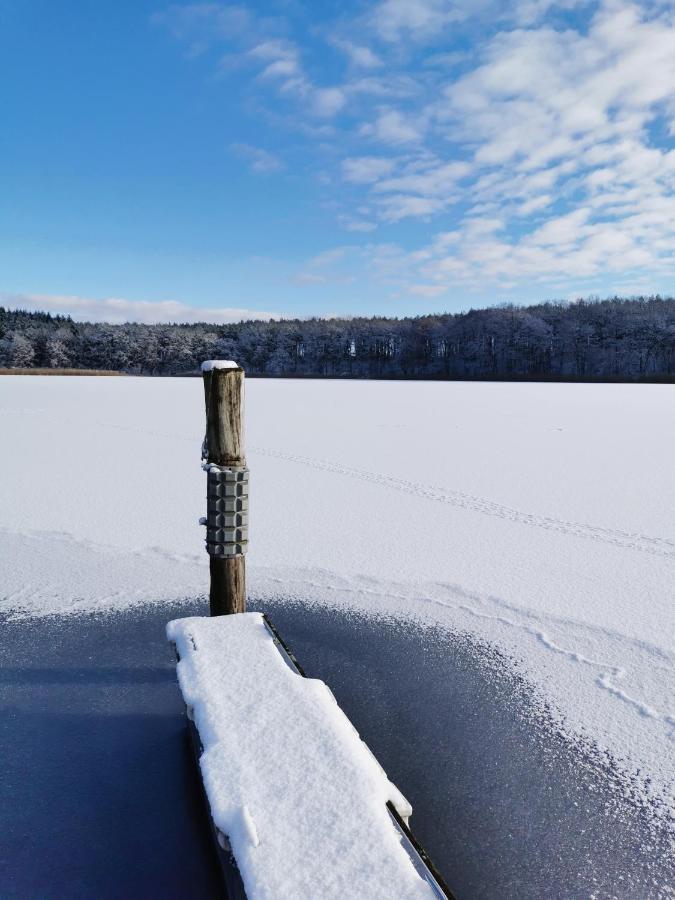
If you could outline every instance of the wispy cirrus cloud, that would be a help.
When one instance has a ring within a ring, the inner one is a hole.
[[[396,165],[395,160],[385,157],[362,156],[362,157],[347,158],[342,161],[342,176],[344,180],[356,184],[370,184],[391,173]]]
[[[233,143],[230,148],[235,155],[247,162],[251,171],[257,174],[267,174],[280,171],[285,168],[283,161],[276,155],[262,148],[243,143]]]
[[[387,42],[397,42],[407,39],[419,42],[434,38],[445,28],[452,23],[464,20],[471,14],[468,3],[454,2],[454,0],[382,0],[375,5],[370,15],[370,24],[378,36]]]
[[[306,260],[302,269],[293,276],[291,281],[298,286],[345,285],[352,284],[356,278],[350,272],[345,270],[345,265],[358,249],[350,245],[343,245],[325,251]]]
[[[199,55],[218,42],[225,40],[242,39],[252,27],[254,17],[245,5],[240,5],[207,2],[190,4],[173,4],[152,14],[150,20],[154,26],[167,29],[175,38],[187,46],[189,55],[195,56]]]
[[[383,66],[383,62],[370,47],[358,44],[353,41],[339,38],[334,36],[330,42],[345,54],[351,64],[355,67],[361,69],[376,69]]]

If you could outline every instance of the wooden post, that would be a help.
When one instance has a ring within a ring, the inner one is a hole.
[[[246,466],[244,443],[243,411],[244,403],[244,370],[233,362],[208,362],[202,366],[205,397],[206,421],[206,434],[205,441],[206,461],[222,467],[242,467]],[[221,557],[210,555],[210,612],[212,616],[246,611],[245,555],[239,555]]]

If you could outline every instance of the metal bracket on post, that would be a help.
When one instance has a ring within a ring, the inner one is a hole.
[[[237,467],[222,467],[212,464],[206,464],[207,478],[207,491],[206,548],[210,556],[223,558],[243,555],[247,552],[248,544],[249,469],[245,466]]]

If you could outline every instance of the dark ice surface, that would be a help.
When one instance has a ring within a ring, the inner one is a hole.
[[[387,773],[413,806],[412,829],[458,898],[632,898],[675,897],[675,864],[671,832],[655,825],[645,810],[627,800],[607,765],[551,727],[545,710],[526,680],[515,673],[511,662],[487,646],[464,636],[389,619],[385,621],[331,610],[266,603],[266,611],[298,657],[307,675],[324,679]]]
[[[175,662],[163,631],[167,617],[182,610],[155,607],[132,614],[41,619],[20,623],[0,621],[0,749],[0,897],[70,900],[105,898],[204,898],[221,896],[220,877],[201,800],[199,783],[185,729],[184,708],[175,677]]]
[[[490,647],[466,637],[393,620],[372,619],[349,612],[269,602],[264,607],[310,676],[323,678],[392,779],[413,804],[412,828],[460,900],[467,898],[647,898],[673,897],[674,869],[666,829],[653,824],[647,812],[618,791],[612,771],[581,746],[573,745],[550,726],[534,692],[512,666]],[[184,714],[164,625],[171,617],[206,613],[205,603],[185,603],[178,606],[147,607],[131,612],[14,622],[1,620],[0,897],[7,898],[207,898],[220,896],[220,881],[186,735]]]

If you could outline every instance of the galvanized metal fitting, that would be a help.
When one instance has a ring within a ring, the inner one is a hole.
[[[249,471],[247,467],[221,467],[211,464],[205,466],[207,472],[207,490],[206,549],[210,556],[227,557],[242,555],[247,552],[248,544]]]

